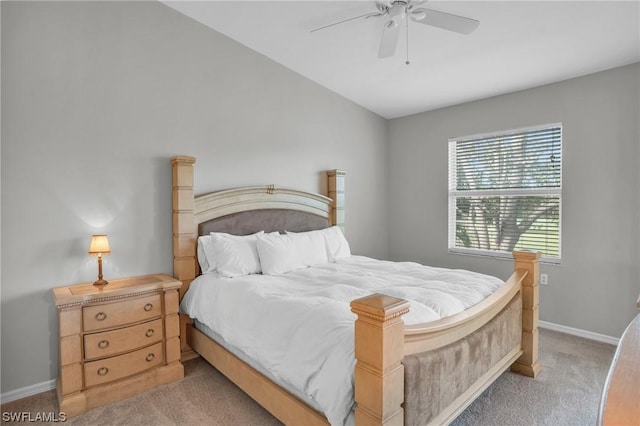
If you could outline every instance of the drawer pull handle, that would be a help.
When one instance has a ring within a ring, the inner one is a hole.
[[[145,358],[147,362],[148,362],[152,361],[155,357],[155,354],[154,353],[150,353],[145,357],[147,358]]]
[[[153,308],[153,305],[151,303],[147,303],[144,307],[144,310],[148,312],[149,311]]]
[[[108,347],[109,345],[109,341],[105,340],[101,340],[98,344],[98,346],[100,349],[104,349]]]
[[[102,321],[106,319],[107,317],[107,316],[104,312],[100,312],[95,315],[95,319],[98,321]]]
[[[98,375],[103,376],[107,374],[109,370],[108,369],[107,367],[102,367],[98,369],[97,372]]]
[[[150,337],[153,336],[154,332],[154,329],[148,329],[145,334],[146,337]]]

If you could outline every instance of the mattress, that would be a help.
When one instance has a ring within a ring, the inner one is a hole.
[[[504,282],[497,278],[469,271],[429,267],[410,262],[387,262],[360,256],[351,256],[334,263],[326,263],[276,276],[258,274],[226,279],[214,272],[199,276],[192,283],[181,304],[181,310],[208,328],[238,356],[285,388],[324,413],[332,425],[348,424],[352,418],[353,399],[354,343],[353,339],[355,315],[350,310],[349,303],[353,300],[374,293],[381,293],[405,299],[411,303],[410,312],[403,317],[407,325],[428,322],[456,314],[478,303],[497,290]]]

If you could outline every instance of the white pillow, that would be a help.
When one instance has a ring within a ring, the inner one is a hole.
[[[321,232],[325,240],[329,261],[334,262],[340,259],[351,256],[351,252],[349,244],[342,231],[338,226],[332,226],[332,227],[321,230]]]
[[[345,258],[351,256],[351,253],[349,244],[341,230],[337,225],[320,230],[310,231],[304,233],[319,233],[324,239],[327,252],[327,257],[329,262],[335,262],[339,259]],[[286,231],[287,234],[295,234],[292,232]]]
[[[314,233],[307,232],[303,233],[291,233],[280,235],[267,234],[258,236],[257,241],[257,247],[263,274],[268,275],[276,275],[311,266],[328,262],[326,247],[324,239],[320,233]]]
[[[197,238],[197,257],[200,267],[202,275],[203,274],[214,271],[215,269],[215,264],[211,265],[207,259],[205,246],[211,245],[210,244],[211,239],[210,235],[204,235]]]
[[[215,232],[211,232],[209,236],[202,236],[202,248],[204,252],[204,257],[208,263],[208,268],[203,270],[201,262],[201,269],[204,273],[216,271],[227,277],[231,277],[256,273],[260,273],[260,266],[255,243],[257,236],[264,233],[262,230],[257,233],[244,236],[239,236],[225,233]]]

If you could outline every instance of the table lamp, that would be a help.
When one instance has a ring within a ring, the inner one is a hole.
[[[102,286],[108,284],[108,281],[103,279],[102,268],[102,255],[108,255],[111,253],[110,249],[107,235],[93,235],[91,241],[89,251],[89,255],[97,255],[98,259],[98,280],[92,283],[97,286]]]

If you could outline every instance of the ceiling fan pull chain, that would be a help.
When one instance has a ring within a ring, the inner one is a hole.
[[[406,20],[406,61],[405,63],[407,66],[410,65],[409,56],[409,24],[410,20],[408,17]]]

